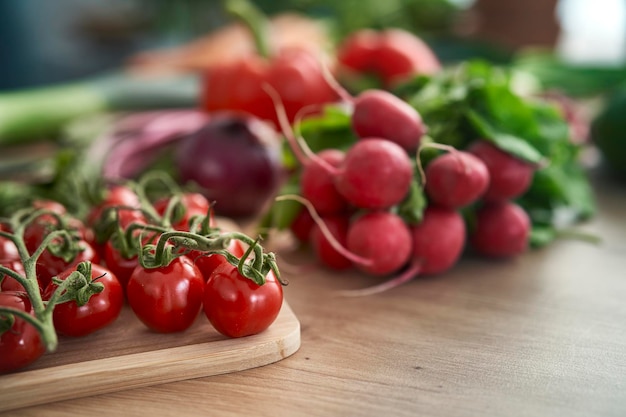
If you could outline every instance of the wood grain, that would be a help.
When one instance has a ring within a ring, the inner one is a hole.
[[[199,317],[192,328],[180,334],[158,334],[146,330],[127,308],[114,326],[87,338],[62,339],[60,350],[47,355],[29,369],[13,374],[0,376],[0,411],[61,400],[70,399],[162,383],[239,371],[279,361],[293,354],[300,347],[300,327],[297,319],[288,305],[284,303],[276,320],[269,329],[258,335],[236,339],[226,338],[218,334],[203,317]]]
[[[335,291],[372,284],[377,280],[353,272],[334,274],[307,267],[310,258],[300,253],[280,254],[281,268],[291,282],[285,289],[286,298],[301,323],[302,346],[297,353],[277,363],[240,372],[173,382],[14,410],[8,416],[221,416],[387,416],[576,417],[623,417],[626,413],[626,194],[626,188],[603,179],[595,183],[600,207],[597,217],[581,229],[603,237],[600,246],[573,240],[562,240],[542,250],[531,252],[511,262],[496,262],[469,257],[444,276],[420,278],[400,288],[371,297],[348,299],[336,297]]]

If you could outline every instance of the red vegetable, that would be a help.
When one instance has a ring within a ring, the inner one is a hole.
[[[372,73],[378,76],[386,87],[390,87],[399,82],[417,74],[431,74],[441,70],[441,65],[438,59],[429,46],[418,37],[409,32],[399,29],[387,29],[379,32],[369,29],[363,29],[353,33],[345,39],[340,46],[337,55],[343,71],[347,70],[358,73]]]
[[[317,212],[321,215],[344,212],[348,207],[348,203],[344,197],[339,193],[335,185],[334,176],[323,165],[312,163],[304,166],[300,177],[300,185],[301,195],[311,202]],[[344,162],[345,156],[344,152],[336,149],[326,149],[318,152],[318,157],[326,162],[331,166],[337,168]]]
[[[309,106],[318,107],[336,100],[337,96],[324,80],[319,60],[308,50],[293,47],[283,49],[267,59],[256,55],[250,56],[245,59],[229,62],[208,68],[204,76],[204,86],[201,99],[201,107],[209,112],[227,110],[245,112],[278,125],[278,121],[270,98],[262,87],[267,84],[277,91],[284,103],[288,119],[293,122],[297,113],[302,109]]]
[[[133,272],[126,288],[128,302],[135,315],[149,328],[157,332],[164,333],[177,332],[185,330],[191,326],[196,318],[201,308],[204,282],[202,274],[189,258],[185,256],[176,257],[168,266],[146,269],[139,265]]]
[[[385,139],[373,138],[361,139],[349,149],[343,162],[336,172],[335,184],[340,194],[349,202],[358,208],[377,209],[383,209],[388,208],[398,203],[406,196],[413,178],[413,169],[410,159],[405,151],[398,145]]]
[[[489,184],[490,176],[486,165],[481,159],[468,152],[454,150],[436,158],[429,163],[425,172],[426,178],[425,189],[430,199],[437,205],[449,208],[461,208],[474,202],[484,194]]]
[[[76,243],[80,249],[72,259],[66,261],[66,260],[51,253],[49,249],[45,250],[39,258],[36,266],[37,278],[40,284],[41,288],[45,288],[50,283],[51,278],[59,274],[69,268],[77,266],[80,263],[84,261],[90,261],[93,263],[99,263],[100,259],[99,256],[91,245],[85,241],[83,240]]]
[[[85,336],[108,326],[118,318],[124,303],[124,295],[122,286],[114,274],[100,265],[91,263],[91,279],[104,284],[104,290],[91,296],[86,304],[79,306],[76,301],[70,301],[55,305],[53,316],[55,328],[59,334],[75,337]],[[58,287],[55,283],[51,281],[44,293],[44,299],[49,299]],[[63,281],[68,278],[70,274],[77,269],[72,267],[59,274],[57,278]]]
[[[258,285],[253,281],[241,275],[236,267],[228,263],[224,263],[215,269],[206,283],[204,292],[203,303],[205,314],[215,329],[222,334],[231,337],[242,337],[257,334],[265,330],[274,322],[280,311],[283,300],[283,293],[282,286],[272,271],[269,272],[263,285]]]
[[[412,227],[413,253],[413,258],[420,263],[419,273],[424,275],[439,274],[448,270],[457,263],[464,249],[466,238],[466,232],[465,223],[461,215],[455,210],[433,206],[429,206],[425,211],[422,222]]]
[[[189,223],[193,216],[206,216],[209,214],[210,204],[206,197],[199,193],[186,192],[182,194],[180,198],[180,205],[177,206],[180,211],[176,210],[173,217],[174,224],[171,225],[174,229],[184,231],[189,231]],[[166,211],[171,198],[167,197],[159,200],[154,203],[154,207],[160,215],[164,215]]]
[[[416,151],[427,129],[418,111],[403,100],[393,94],[383,90],[370,89],[363,92],[353,99],[353,112],[351,118],[351,123],[354,130],[360,138],[379,137],[395,142],[408,152]]]
[[[317,258],[323,265],[334,270],[344,270],[353,267],[353,262],[335,249],[325,236],[319,225],[316,224],[313,228],[311,236],[311,247]],[[349,215],[331,215],[322,217],[322,220],[339,244],[341,244],[344,248],[347,244],[347,237],[350,221]]]
[[[13,324],[0,335],[0,373],[4,373],[11,372],[30,365],[43,355],[45,348],[38,332],[31,324],[27,323],[24,319],[14,316],[15,320]],[[27,295],[22,292],[0,291],[0,306],[13,308],[19,310],[32,314],[32,307]],[[0,313],[0,323],[2,323],[7,317]]]
[[[349,251],[370,261],[366,263],[354,263],[358,268],[370,274],[381,276],[394,273],[407,264],[410,258],[412,249],[412,240],[410,230],[400,217],[390,212],[374,211],[363,215],[354,220],[349,228],[347,238],[347,247]]]
[[[468,151],[480,158],[485,164],[489,172],[490,182],[488,187],[483,197],[486,200],[496,201],[512,199],[522,195],[530,187],[535,169],[534,165],[521,160],[501,150],[494,145],[486,141],[482,140],[474,143],[468,147]]]
[[[181,181],[194,183],[200,186],[207,199],[215,202],[214,210],[218,214],[231,217],[245,217],[258,214],[265,206],[281,184],[284,175],[281,159],[280,142],[276,131],[256,117],[228,112],[221,112],[213,115],[212,119],[203,128],[181,141],[175,155],[176,165]]]
[[[519,206],[512,202],[506,201],[486,203],[477,210],[475,222],[470,238],[471,247],[479,254],[491,257],[501,258],[512,257],[525,252],[528,248],[531,223],[528,214]]]

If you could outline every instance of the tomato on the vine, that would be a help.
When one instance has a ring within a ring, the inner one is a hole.
[[[122,286],[116,277],[112,272],[100,265],[92,263],[91,268],[91,279],[104,285],[103,291],[92,295],[86,304],[79,307],[75,300],[54,305],[53,318],[56,331],[61,335],[76,337],[88,335],[109,325],[117,319],[121,312],[124,302],[124,295]],[[44,299],[49,299],[58,287],[52,280],[44,292]],[[57,276],[61,281],[68,278],[70,274],[76,270],[75,266],[64,271]]]
[[[190,259],[185,256],[176,257],[168,266],[153,268],[144,268],[140,265],[136,267],[131,276],[126,288],[128,302],[135,315],[149,328],[157,332],[166,333],[184,331],[192,325],[201,309],[204,282],[202,274]]]
[[[84,261],[90,261],[96,264],[100,262],[100,257],[92,246],[84,240],[76,242],[80,249],[71,261],[65,261],[63,258],[53,255],[48,249],[43,252],[39,258],[36,265],[37,277],[42,288],[46,288],[50,282],[51,278],[59,274],[69,268],[75,267],[80,263]]]
[[[181,195],[180,202],[182,206],[185,209],[183,213],[174,213],[172,229],[188,231],[189,229],[189,222],[193,216],[205,216],[209,213],[210,204],[206,197],[199,193],[188,192]],[[170,201],[169,197],[155,201],[154,206],[159,215],[164,215]],[[211,211],[211,219],[210,217],[211,227],[213,224],[213,215]]]
[[[217,253],[207,254],[200,251],[191,251],[187,256],[194,261],[197,267],[199,268],[203,275],[205,283],[209,277],[217,267],[223,263],[228,263],[227,259],[222,255]],[[245,251],[244,245],[240,240],[232,239],[227,246],[226,250],[233,255],[240,258],[244,255]]]
[[[37,329],[23,319],[18,317],[14,317],[14,322],[12,326],[0,335],[0,373],[5,373],[14,371],[27,366],[33,363],[43,355],[45,351],[45,347],[42,342],[41,337]],[[11,291],[2,291],[0,294],[0,306],[9,307],[32,314],[32,306],[26,293]],[[6,318],[0,313],[0,323]]]
[[[4,237],[0,237],[0,265],[13,271],[23,276],[26,274],[16,246],[10,239]],[[2,280],[0,284],[0,291],[25,291],[24,287],[15,279],[6,275],[2,279],[2,273],[0,273],[0,277]]]
[[[283,300],[283,291],[282,286],[272,271],[269,272],[263,285],[259,285],[240,274],[237,267],[229,263],[223,263],[214,270],[205,285],[203,304],[205,314],[215,329],[222,334],[231,337],[242,337],[257,334],[265,330],[274,322],[280,311]]]
[[[121,207],[121,206],[133,208],[140,208],[140,200],[137,194],[129,187],[125,185],[112,185],[107,191],[104,200],[92,208],[87,217],[87,223],[92,225],[100,219],[104,210],[110,207]],[[132,210],[126,210],[130,212]]]

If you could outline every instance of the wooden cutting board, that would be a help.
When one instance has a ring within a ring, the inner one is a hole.
[[[204,315],[200,314],[193,326],[185,332],[176,334],[160,334],[149,331],[127,307],[115,323],[95,334],[80,338],[61,338],[58,351],[46,354],[34,364],[20,372],[0,376],[0,411],[111,392],[137,387],[240,371],[280,361],[296,352],[300,346],[300,324],[288,304],[284,301],[280,314],[270,328],[260,334],[242,338],[232,339],[221,335],[214,330]]]

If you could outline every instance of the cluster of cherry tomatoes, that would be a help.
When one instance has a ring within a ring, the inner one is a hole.
[[[283,291],[273,256],[255,247],[257,243],[241,233],[226,233],[216,227],[209,201],[201,194],[183,191],[147,202],[131,185],[118,185],[107,187],[104,200],[92,208],[84,221],[69,214],[63,205],[50,201],[36,201],[31,208],[2,224],[0,233],[0,373],[14,371],[30,364],[50,349],[50,342],[45,340],[46,314],[50,314],[55,334],[67,337],[82,337],[108,326],[118,318],[126,303],[140,321],[153,331],[162,333],[181,332],[190,327],[202,311],[216,330],[229,337],[242,337],[262,332],[270,326],[278,315],[283,301]]]

